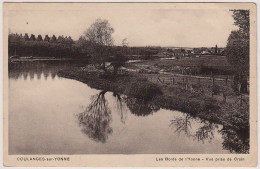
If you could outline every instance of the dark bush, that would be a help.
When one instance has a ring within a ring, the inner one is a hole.
[[[221,89],[220,86],[216,85],[213,85],[212,88],[212,93],[215,95],[219,95],[221,93]]]
[[[131,81],[129,88],[128,87],[126,94],[132,97],[133,97],[149,101],[150,100],[151,100],[155,97],[163,94],[163,93],[158,85],[152,83],[143,78],[139,78],[132,82]]]
[[[219,111],[220,110],[220,106],[219,108],[217,101],[213,99],[205,99],[205,110],[209,111],[206,113],[215,113]]]

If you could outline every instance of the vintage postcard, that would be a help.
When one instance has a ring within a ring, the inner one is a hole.
[[[4,59],[4,166],[85,166],[116,167],[121,166],[130,167],[215,166],[227,167],[257,166],[257,160],[256,42],[256,4],[252,3],[4,3]]]

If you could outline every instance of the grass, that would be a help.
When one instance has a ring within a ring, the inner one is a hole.
[[[148,63],[152,65],[156,64],[166,66],[184,66],[189,67],[196,66],[200,66],[202,65],[210,67],[226,67],[231,65],[228,62],[226,57],[224,56],[202,56],[198,58],[190,57],[184,57],[179,59],[171,60],[159,60],[161,59],[142,61],[144,62],[137,62],[140,63]]]
[[[233,69],[229,63],[228,62],[226,57],[224,56],[209,56],[205,55],[198,58],[194,57],[186,57],[178,59],[172,60],[163,60],[159,59],[151,60],[144,60],[140,62],[132,63],[128,63],[126,67],[135,69],[140,68],[150,68],[155,67],[159,69],[162,69],[167,72],[179,73],[183,73],[183,69],[184,70],[186,74],[198,75],[205,76],[210,76],[213,74],[219,77],[221,77],[221,75],[232,75],[233,71]]]

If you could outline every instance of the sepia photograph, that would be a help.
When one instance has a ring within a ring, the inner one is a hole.
[[[256,36],[256,9],[253,3],[216,4],[152,3],[4,3],[4,47],[5,80],[5,114],[4,133],[6,156],[17,156],[16,161],[26,161],[26,156],[44,155],[58,155],[65,162],[70,155],[146,155],[152,154],[189,155],[248,155],[257,150],[251,130],[256,130],[256,114],[256,97]],[[169,157],[161,156],[163,161],[174,161]],[[161,161],[159,157],[154,161]]]

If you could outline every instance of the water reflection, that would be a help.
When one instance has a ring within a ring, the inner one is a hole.
[[[205,121],[203,126],[198,129],[197,130],[195,134],[195,139],[196,137],[198,141],[202,141],[204,143],[205,140],[209,140],[207,141],[210,142],[212,141],[214,137],[215,129],[218,129],[218,125],[207,121]]]
[[[224,140],[222,144],[223,148],[228,150],[232,153],[249,153],[249,136],[247,133],[249,133],[248,131],[246,134],[245,134],[241,132],[236,131],[230,127],[229,126],[225,126],[219,131],[222,135],[222,137]]]
[[[206,141],[210,143],[214,138],[216,131],[221,134],[223,139],[222,148],[228,150],[232,153],[249,153],[249,137],[248,132],[240,132],[236,131],[230,126],[225,126],[225,125],[220,129],[219,130],[219,125],[212,123],[208,121],[201,120],[190,116],[189,114],[185,114],[185,115],[176,118],[170,121],[170,125],[169,126],[173,129],[179,134],[183,133],[185,135],[189,138],[193,138],[194,140],[201,141],[204,145],[205,141]],[[195,129],[195,132],[191,132],[193,131],[192,121],[198,121],[200,122],[198,123],[203,125]]]
[[[173,120],[170,121],[170,127],[175,129],[175,133],[176,132],[179,134],[183,132],[186,136],[190,137],[192,136],[191,131],[190,131],[192,127],[191,124],[190,119],[191,121],[191,116],[187,114],[181,117],[178,117]]]
[[[81,110],[75,108],[78,104],[86,106],[85,110],[77,115],[76,123],[80,123],[80,129],[76,124],[71,133],[79,133],[79,136],[75,134],[66,144],[73,141],[76,135],[85,142],[80,145],[94,145],[89,142],[106,143],[97,145],[106,147],[109,144],[115,144],[126,143],[120,147],[124,150],[129,146],[126,152],[144,152],[150,148],[152,153],[160,152],[175,153],[180,153],[192,151],[196,148],[190,148],[188,144],[200,146],[201,150],[195,150],[198,152],[204,152],[208,151],[209,147],[216,143],[219,150],[211,149],[210,153],[217,151],[227,153],[226,149],[232,153],[249,153],[249,135],[242,132],[235,131],[232,127],[219,125],[207,121],[203,121],[188,114],[179,112],[161,109],[156,103],[128,97],[120,94],[102,91],[90,97],[89,92],[78,86],[87,86],[81,83],[74,83],[68,87],[71,90],[65,91],[59,87],[49,92],[49,88],[56,82],[56,86],[66,86],[67,80],[58,81],[57,71],[65,67],[59,66],[42,66],[32,69],[29,67],[19,67],[15,70],[9,70],[9,78],[15,79],[12,82],[10,91],[15,91],[10,98],[15,104],[11,105],[16,108],[13,112],[12,125],[20,124],[26,124],[28,118],[34,117],[33,121],[38,121],[42,114],[41,110],[44,110],[39,103],[43,100],[50,108],[50,115],[44,116],[46,124],[63,123],[56,120],[68,112],[67,113],[69,120],[71,116],[71,112],[78,112]],[[21,103],[31,104],[36,96],[33,92],[39,89],[38,84],[49,94],[40,93],[38,101],[31,106],[23,107]],[[131,147],[132,142],[137,143],[141,142],[146,146],[151,144],[151,147],[145,149],[137,146]],[[22,114],[20,118],[15,118],[19,110],[25,114],[29,114],[24,120],[16,121],[21,118]],[[20,85],[29,91],[17,94],[23,98],[17,101],[17,97],[16,93],[20,91]],[[12,145],[23,144],[19,141],[21,132],[18,132],[14,129],[13,131],[19,140]],[[159,134],[162,141],[162,145],[158,146],[158,141],[152,141],[157,139],[154,133]],[[51,135],[48,140],[58,135],[59,131],[46,132]],[[67,103],[65,97],[78,98]],[[117,145],[110,145],[116,153],[122,151],[115,148]],[[87,97],[91,98],[90,104],[84,105]],[[36,116],[32,116],[29,112],[41,112]],[[54,91],[59,89],[55,96],[60,94],[60,97],[53,97]],[[46,101],[46,98],[53,98],[51,102]],[[57,105],[64,105],[66,108],[62,109]],[[83,138],[90,138],[88,143]],[[74,105],[74,109],[68,110],[71,106]],[[60,116],[54,121],[57,113]],[[49,83],[42,83],[39,81],[47,81]],[[34,135],[29,133],[28,138]],[[159,146],[156,150],[151,148]],[[78,103],[81,98],[83,103]],[[35,142],[40,141],[35,137]],[[179,140],[185,140],[184,144]],[[28,123],[29,129],[32,125]],[[125,138],[129,140],[128,144],[126,145],[127,140]],[[110,103],[115,103],[111,107]],[[32,130],[25,130],[24,131],[29,132]],[[24,126],[22,126],[13,128],[20,128]],[[182,147],[176,149],[173,147]],[[66,129],[67,122],[64,126]],[[110,98],[111,95],[114,99]],[[33,80],[31,84],[30,80]],[[81,94],[85,92],[85,95]],[[34,125],[39,126],[40,124]],[[135,149],[135,151],[130,150]]]
[[[55,79],[56,75],[56,73],[51,73],[52,80],[53,79]]]
[[[24,80],[27,80],[28,77],[28,73],[26,72],[23,73]]]
[[[157,106],[151,102],[145,100],[134,98],[127,98],[126,101],[126,103],[132,114],[134,114],[138,116],[145,116],[150,115],[155,112],[157,112],[160,108],[161,107]]]
[[[232,153],[248,153],[249,146],[248,139],[240,139],[245,137],[239,137],[239,134],[230,128],[225,126],[221,128],[217,124],[207,121],[196,118],[188,114],[183,114],[180,116],[178,116],[171,120],[169,126],[173,131],[179,135],[184,134],[187,138],[201,142],[204,144],[206,142],[211,143],[216,133],[217,132],[221,134],[224,140],[222,144],[223,149],[229,150]],[[111,111],[108,106],[108,103],[105,97],[106,91],[102,91],[97,94],[91,97],[91,102],[88,106],[85,111],[81,113],[77,116],[80,126],[82,126],[82,132],[90,138],[95,141],[105,143],[110,135],[111,135],[113,130],[110,124],[112,118]],[[133,114],[137,116],[146,116],[151,115],[155,112],[157,112],[160,108],[153,103],[138,99],[134,98],[129,98],[116,93],[113,93],[116,103],[116,110],[120,115],[120,119],[123,124],[125,124],[128,110]]]
[[[100,142],[104,143],[107,141],[108,137],[112,132],[113,131],[111,127],[108,125],[110,125],[111,117],[111,112],[109,108],[108,107],[107,100],[105,99],[105,95],[106,91],[101,91],[99,94],[92,96],[90,105],[86,108],[86,110],[78,115],[78,118],[80,126],[82,126],[82,132],[88,136],[90,138],[96,141],[100,141]]]
[[[19,71],[15,71],[13,70],[9,71],[9,78],[15,79],[16,80],[20,78],[21,75],[25,81],[27,81],[29,76],[30,81],[31,80],[35,80],[33,79],[37,78],[37,80],[41,80],[41,76],[43,75],[45,80],[47,80],[50,75],[51,75],[51,76],[53,80],[56,76],[58,71],[49,71],[51,72],[41,69],[34,70],[26,69],[20,69]]]
[[[117,112],[119,112],[121,121],[124,125],[125,122],[127,117],[127,106],[125,102],[124,103],[124,98],[120,95],[114,92],[113,91],[113,95],[116,100],[116,106]]]
[[[19,79],[20,76],[23,76],[24,80],[27,80],[29,75],[30,80],[33,80],[35,77],[36,76],[38,80],[40,80],[42,75],[46,81],[51,75],[52,80],[53,79],[55,79],[59,70],[69,68],[79,64],[80,63],[53,63],[37,62],[33,63],[29,62],[18,62],[16,63],[10,63],[8,69],[9,69],[8,74],[9,78],[12,78],[16,80]]]
[[[42,72],[38,71],[37,71],[36,75],[37,73],[37,79],[40,80],[41,78],[41,76]]]
[[[32,80],[34,79],[34,72],[31,71],[29,72],[30,80]]]
[[[210,122],[209,121],[205,121],[198,119],[195,118],[188,114],[186,114],[180,117],[177,117],[174,119],[170,121],[170,127],[176,130],[174,131],[177,132],[179,134],[183,133],[188,137],[198,141],[202,141],[203,143],[207,140],[209,143],[214,137],[215,129],[219,128],[218,127],[218,125]],[[192,132],[192,121],[198,121],[199,124],[201,124],[203,125],[196,128],[198,129],[195,129],[195,132]]]
[[[82,132],[92,139],[96,141],[104,143],[107,141],[108,137],[112,132],[113,130],[110,126],[110,122],[112,117],[111,115],[111,111],[108,106],[108,103],[105,97],[105,93],[108,91],[102,91],[97,94],[91,97],[91,103],[87,107],[84,112],[78,114],[79,125],[82,126]],[[158,111],[160,108],[156,106],[149,102],[142,100],[134,98],[128,98],[125,96],[113,92],[113,96],[116,102],[116,106],[115,106],[117,111],[120,115],[120,120],[124,125],[127,117],[127,112],[129,109],[131,113],[138,116],[145,116],[150,115],[154,112]]]

